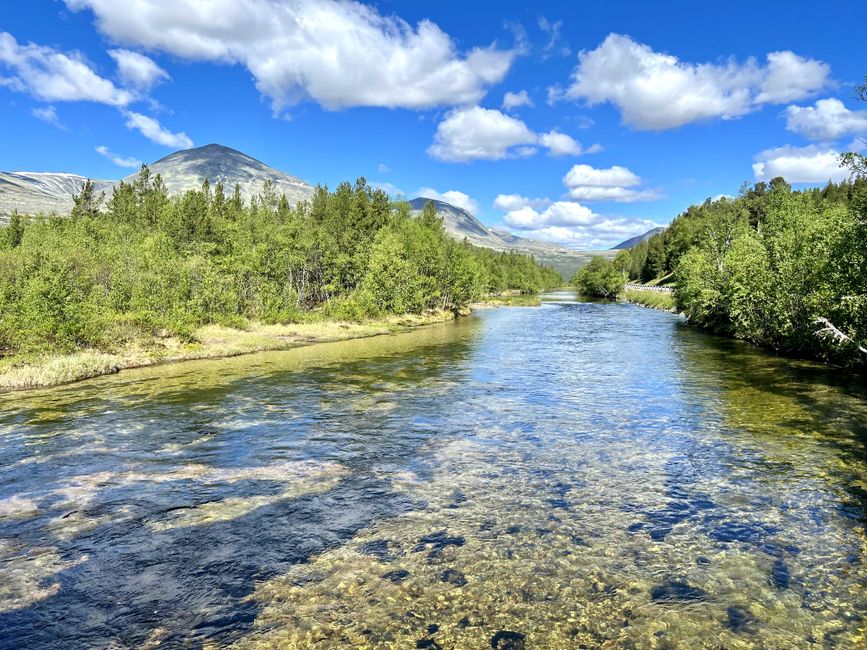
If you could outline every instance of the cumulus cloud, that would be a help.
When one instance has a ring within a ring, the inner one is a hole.
[[[474,106],[451,110],[438,125],[433,144],[427,150],[430,156],[441,161],[460,162],[475,160],[500,160],[506,158],[525,157],[535,154],[538,146],[545,147],[551,156],[577,155],[599,151],[601,147],[596,144],[584,151],[579,142],[567,135],[556,131],[538,134],[533,131],[521,120],[496,110]]]
[[[118,75],[124,85],[146,91],[151,89],[157,83],[170,78],[167,72],[147,56],[126,49],[112,49],[107,52],[115,61],[118,69]]]
[[[849,135],[858,135],[867,133],[867,111],[853,111],[846,108],[842,101],[833,98],[817,100],[814,106],[789,106],[786,110],[786,128],[790,131],[798,133],[809,139],[818,141],[827,142]]]
[[[54,106],[49,106],[43,107],[37,107],[32,110],[32,114],[38,119],[52,125],[62,129],[65,128],[60,121],[59,117]]]
[[[139,131],[140,133],[153,142],[165,146],[180,149],[185,149],[193,147],[193,142],[184,132],[174,133],[165,128],[155,119],[137,112],[127,111],[125,115],[127,119],[126,124],[127,128]]]
[[[130,3],[113,0],[64,0],[72,11],[91,10],[99,30],[115,42],[167,53],[183,59],[242,65],[250,71],[260,92],[270,100],[275,113],[308,98],[331,110],[360,105],[419,109],[442,105],[462,105],[479,101],[491,85],[502,81],[518,52],[487,46],[460,53],[451,38],[430,20],[423,20],[414,27],[397,16],[380,14],[376,7],[347,0],[214,0],[205,6],[198,0],[136,0]]]
[[[660,130],[677,127],[693,122],[717,118],[733,119],[753,111],[766,103],[780,103],[801,99],[820,90],[828,84],[830,66],[820,61],[805,58],[788,51],[769,53],[764,67],[751,58],[741,65],[732,59],[722,63],[686,63],[672,55],[661,53],[624,35],[610,34],[596,49],[579,53],[579,66],[574,71],[571,86],[561,93],[556,87],[549,88],[549,97],[555,99],[561,96],[569,99],[584,100],[590,105],[609,102],[618,107],[624,123],[637,129]]]
[[[478,202],[466,194],[455,190],[451,190],[441,193],[432,188],[424,187],[418,190],[417,195],[420,197],[442,201],[463,209],[474,215],[478,214],[479,207]]]
[[[5,68],[11,76],[0,76],[0,84],[47,102],[66,101],[90,101],[120,107],[125,106],[133,100],[133,94],[127,90],[116,87],[113,83],[97,74],[83,56],[77,52],[63,53],[52,48],[31,43],[22,46],[10,33],[0,32],[0,70]]]
[[[546,199],[534,199],[535,207],[530,200],[516,195],[499,195],[494,206],[507,212],[502,221],[512,228],[520,231],[523,236],[559,244],[572,248],[590,250],[610,247],[625,239],[645,232],[660,225],[650,220],[595,214],[591,209],[575,201],[550,201]]]
[[[572,199],[587,201],[604,201],[627,202],[650,201],[662,198],[660,191],[653,189],[633,189],[643,183],[642,179],[628,168],[617,165],[607,168],[597,168],[584,164],[580,164],[572,167],[563,178],[563,182],[569,191],[569,195]]]
[[[544,208],[552,203],[551,199],[543,198],[538,198],[532,199],[516,194],[500,194],[494,199],[493,206],[496,209],[509,212],[525,207],[532,207],[537,209]]]
[[[509,91],[505,93],[502,104],[502,108],[507,111],[523,106],[533,107],[535,105],[525,89],[520,91],[521,92],[516,93]]]
[[[94,149],[101,155],[107,158],[116,165],[129,168],[140,168],[142,164],[141,161],[133,157],[123,157],[114,153],[107,147],[101,144]]]
[[[804,147],[783,146],[766,150],[758,154],[752,167],[757,181],[768,181],[774,177],[781,176],[791,183],[823,183],[829,181],[840,181],[849,177],[849,170],[840,165],[839,152],[824,146],[811,145]]]

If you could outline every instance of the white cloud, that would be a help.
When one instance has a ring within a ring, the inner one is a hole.
[[[185,149],[193,147],[193,142],[184,132],[174,133],[166,129],[155,119],[136,112],[129,111],[124,113],[127,119],[126,124],[127,128],[138,130],[144,136],[155,143],[169,147],[180,149]]]
[[[543,48],[542,59],[545,60],[549,58],[554,54],[561,56],[569,56],[572,50],[562,41],[561,36],[562,21],[550,21],[542,15],[538,20],[538,25],[540,29],[548,35],[549,39]]]
[[[463,192],[452,190],[441,193],[432,188],[425,187],[418,190],[417,195],[420,197],[442,201],[463,209],[471,214],[476,215],[479,209],[478,202]]]
[[[798,133],[812,140],[827,142],[832,141],[847,135],[857,135],[867,133],[867,111],[853,111],[846,108],[842,101],[833,98],[818,100],[813,107],[788,106],[786,110],[787,123],[786,128],[790,131]]]
[[[535,105],[525,89],[520,91],[521,92],[516,93],[509,91],[505,93],[502,104],[502,108],[507,111],[523,106],[533,107]]]
[[[627,168],[617,165],[604,169],[595,168],[585,164],[576,164],[568,171],[563,180],[564,184],[568,187],[584,186],[599,187],[629,187],[641,184],[642,179]]]
[[[761,86],[761,91],[756,98],[757,103],[781,103],[800,100],[827,86],[830,73],[830,66],[823,62],[812,59],[807,59],[799,56],[790,51],[777,51],[768,54],[766,73]]]
[[[756,156],[757,162],[752,165],[756,180],[767,181],[780,175],[789,183],[824,183],[830,180],[839,181],[849,178],[849,170],[840,166],[839,153],[831,148],[811,145],[802,148],[786,146],[765,150]]]
[[[475,106],[451,110],[438,125],[433,144],[428,149],[428,153],[435,159],[447,161],[466,161],[478,159],[497,160],[517,155],[512,147],[536,143],[537,136],[521,120],[504,114],[496,110]]]
[[[586,149],[583,148],[580,143],[570,136],[559,132],[553,129],[552,131],[539,135],[538,140],[540,144],[548,149],[548,154],[552,156],[562,156],[569,155],[574,156],[585,154],[597,153],[603,150],[600,144],[595,144]]]
[[[536,229],[546,226],[586,226],[592,224],[597,217],[590,209],[576,202],[566,201],[558,201],[552,203],[541,212],[528,205],[509,212],[503,220],[509,225],[519,229]]]
[[[543,198],[532,199],[516,194],[500,194],[494,199],[493,206],[496,209],[508,212],[516,210],[525,207],[532,207],[537,209],[546,207],[552,203],[551,199]]]
[[[118,76],[125,85],[146,91],[151,89],[157,83],[170,78],[167,72],[163,69],[150,58],[139,53],[123,49],[112,49],[107,52],[116,62],[118,70]]]
[[[168,53],[183,59],[242,65],[250,71],[260,92],[270,100],[275,113],[308,98],[331,110],[360,105],[421,109],[441,105],[461,105],[479,101],[490,86],[503,80],[518,51],[479,46],[465,53],[458,52],[452,39],[430,20],[423,20],[415,27],[394,15],[382,15],[375,7],[347,0],[213,0],[206,4],[198,0],[136,0],[130,3],[113,0],[64,0],[71,11],[92,10],[99,30],[117,43]]]
[[[596,49],[579,53],[579,64],[573,74],[572,84],[563,94],[566,98],[586,101],[590,106],[610,101],[618,108],[625,123],[637,129],[659,130],[677,127],[693,122],[717,118],[730,119],[739,117],[755,110],[765,103],[779,103],[804,98],[827,86],[830,67],[822,62],[801,57],[791,52],[773,52],[767,55],[767,65],[761,66],[752,57],[741,65],[732,59],[724,63],[690,63],[681,61],[675,56],[658,52],[623,35],[610,34]],[[548,98],[557,99],[560,94],[559,88],[551,87]]]
[[[570,189],[569,194],[572,199],[587,201],[612,201],[624,203],[629,203],[645,201],[652,201],[663,198],[663,194],[658,190],[654,189],[636,190],[622,187],[575,187]]]
[[[538,144],[545,147],[551,156],[570,155],[579,155],[583,153],[593,153],[602,149],[598,144],[585,150],[572,137],[554,130],[540,135],[533,131],[521,120],[497,110],[474,106],[455,109],[449,112],[439,124],[432,144],[427,151],[430,156],[441,161],[460,162],[474,160],[500,160],[505,158],[526,157],[536,153]]]
[[[49,106],[43,107],[37,107],[32,110],[32,114],[38,119],[62,129],[66,129],[60,121],[54,106]]]
[[[563,178],[564,185],[568,188],[570,197],[580,201],[604,201],[627,202],[650,201],[662,198],[661,191],[653,189],[631,189],[643,183],[642,179],[628,168],[617,165],[607,168],[597,168],[584,164],[579,164],[573,166]]]
[[[371,182],[370,184],[375,188],[380,189],[387,193],[388,195],[393,197],[400,196],[406,196],[405,192],[391,183],[387,182]]]
[[[90,101],[120,107],[125,106],[133,100],[133,95],[128,91],[117,87],[110,81],[98,75],[79,52],[62,53],[52,48],[31,43],[21,46],[10,33],[0,32],[0,69],[7,68],[12,76],[0,76],[0,85],[5,85],[19,92],[23,92],[43,101]]]
[[[114,153],[104,145],[99,145],[95,149],[98,153],[112,161],[116,165],[129,168],[140,168],[142,164],[141,161],[133,157],[123,157]]]
[[[378,167],[378,171],[381,173],[389,173],[391,170],[389,166],[388,166],[384,163],[379,163]]]
[[[495,201],[495,206],[507,212],[503,220],[511,228],[521,231],[521,235],[566,246],[571,248],[589,250],[610,247],[629,237],[641,234],[659,225],[652,220],[598,215],[589,208],[574,201],[560,201],[552,202],[546,199],[534,199],[536,206],[531,205],[531,201],[517,195],[499,195]],[[540,204],[547,204],[543,209]]]

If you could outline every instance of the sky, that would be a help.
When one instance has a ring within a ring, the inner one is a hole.
[[[439,198],[468,209],[488,225],[582,250],[605,248],[669,221],[691,204],[722,195],[736,195],[742,185],[781,175],[798,187],[846,178],[835,157],[840,151],[861,150],[867,133],[867,104],[857,102],[852,89],[867,76],[862,30],[867,21],[867,1],[698,3],[694,2],[451,2],[292,0],[34,0],[4,3],[0,18],[0,171],[69,171],[94,178],[117,179],[176,150],[215,142],[233,147],[305,181],[333,186],[360,176],[396,196]]]

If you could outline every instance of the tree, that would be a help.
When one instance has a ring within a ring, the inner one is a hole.
[[[602,257],[593,257],[590,262],[577,273],[573,279],[573,283],[582,295],[613,299],[624,290],[625,278],[622,272],[618,270],[612,262]]]
[[[613,261],[615,267],[628,278],[632,268],[633,262],[632,255],[628,249],[623,249],[618,252]]]
[[[16,209],[12,214],[8,225],[7,226],[7,241],[10,248],[15,248],[22,242],[24,231],[24,227],[21,216]]]
[[[105,198],[104,192],[96,195],[93,183],[89,178],[82,185],[79,194],[73,196],[74,206],[72,210],[72,217],[95,217],[99,215],[100,208]]]
[[[849,168],[853,175],[857,177],[867,177],[867,158],[864,154],[853,152],[842,153],[840,159],[841,165]],[[854,95],[860,101],[867,101],[867,75],[865,75],[865,82],[856,87]]]

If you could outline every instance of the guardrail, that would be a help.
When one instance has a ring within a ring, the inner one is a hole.
[[[673,293],[674,289],[670,287],[650,286],[637,284],[625,283],[625,289],[628,289],[644,291],[653,291],[667,293]]]

